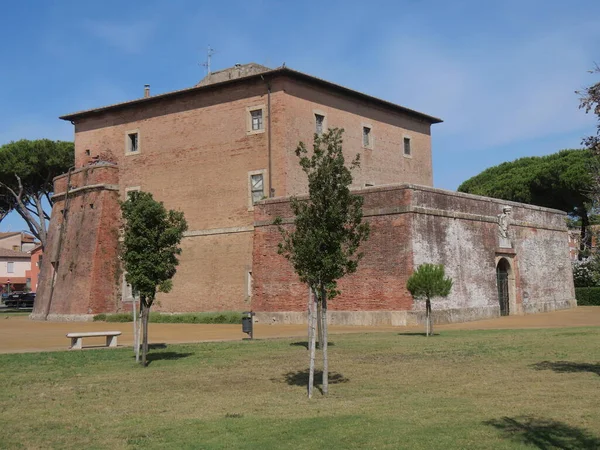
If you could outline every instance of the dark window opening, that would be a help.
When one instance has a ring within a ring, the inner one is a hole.
[[[323,132],[324,116],[319,114],[315,114],[315,133],[320,135]]]
[[[255,175],[251,175],[251,187],[252,203],[254,204],[264,198],[264,180],[262,174]]]
[[[411,155],[411,142],[410,138],[404,138],[404,155],[408,155],[407,156]]]
[[[129,133],[128,136],[129,142],[129,146],[128,151],[132,153],[138,151],[138,133]]]
[[[251,120],[252,122],[251,127],[252,131],[256,131],[264,129],[263,128],[263,124],[262,109],[257,110],[251,111]]]
[[[368,127],[363,127],[363,146],[365,147],[369,147],[371,142],[370,133],[371,133],[371,129]]]

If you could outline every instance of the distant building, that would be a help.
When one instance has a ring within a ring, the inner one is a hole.
[[[31,250],[38,244],[33,236],[24,232],[0,232],[0,248],[14,250],[24,252]]]
[[[33,249],[29,251],[31,259],[31,269],[25,273],[29,283],[29,288],[31,292],[36,292],[37,290],[40,271],[43,258],[43,250],[40,244]]]
[[[12,249],[0,248],[0,288],[2,293],[17,291],[22,291],[28,288],[28,282],[27,273],[31,268],[31,255],[27,253]]]

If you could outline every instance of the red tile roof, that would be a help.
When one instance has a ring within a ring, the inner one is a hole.
[[[17,258],[30,259],[31,255],[28,253],[13,250],[9,249],[0,248],[0,258]]]

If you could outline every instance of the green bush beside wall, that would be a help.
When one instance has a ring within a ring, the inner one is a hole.
[[[579,306],[600,306],[600,287],[576,287],[575,290],[576,299]]]
[[[149,322],[154,323],[199,323],[206,324],[241,324],[242,312],[226,311],[224,312],[212,312],[196,313],[174,314],[164,314],[156,312],[150,313]],[[126,313],[119,313],[117,314],[99,314],[94,316],[93,321],[118,322],[133,322],[132,314]]]

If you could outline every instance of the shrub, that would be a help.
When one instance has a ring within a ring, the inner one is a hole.
[[[598,286],[600,283],[600,260],[598,256],[589,257],[580,261],[574,261],[572,264],[574,282],[576,287],[587,287]]]
[[[579,306],[600,306],[600,287],[576,287],[575,292],[576,298]]]
[[[149,313],[149,322],[154,323],[191,323],[214,324],[240,324],[242,319],[242,312],[229,311],[227,312],[210,312],[196,313],[174,314],[164,314],[156,312]],[[99,314],[94,316],[93,321],[118,322],[131,322],[133,319],[132,314],[124,313],[116,314]]]

